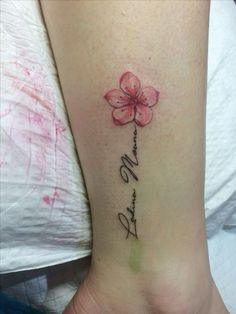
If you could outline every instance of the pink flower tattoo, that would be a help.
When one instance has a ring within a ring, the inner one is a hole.
[[[159,97],[159,92],[154,88],[150,86],[142,88],[139,78],[130,72],[125,72],[120,79],[120,89],[114,89],[107,92],[104,97],[109,104],[114,108],[112,112],[112,116],[113,120],[116,125],[124,125],[130,122],[134,121],[137,125],[142,127],[150,123],[152,119],[153,115],[152,107],[158,103]]]

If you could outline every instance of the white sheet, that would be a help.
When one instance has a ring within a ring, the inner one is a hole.
[[[58,264],[91,254],[91,230],[89,210],[81,173],[77,160],[73,141],[65,113],[65,109],[45,29],[43,25],[37,1],[2,0],[1,5],[1,30],[2,34],[1,59],[2,82],[1,97],[1,150],[0,154],[1,188],[1,258],[0,272],[4,273],[37,268]],[[236,102],[236,6],[232,0],[225,1],[212,1],[209,46],[208,92],[206,135],[206,174],[205,197],[208,236],[215,234],[225,223],[235,225],[236,199]]]
[[[211,0],[209,43],[208,68],[207,106],[206,129],[206,166],[205,189],[205,198],[206,218],[208,237],[217,232],[224,224],[236,225],[236,125],[236,4],[231,0],[221,1]]]
[[[41,267],[61,263],[89,255],[91,251],[91,230],[89,210],[81,173],[77,160],[74,143],[66,116],[64,104],[59,87],[57,75],[48,43],[47,34],[42,23],[40,11],[37,1],[15,1],[7,0],[1,2],[1,112],[0,181],[1,187],[0,191],[1,251],[0,269],[2,273]]]

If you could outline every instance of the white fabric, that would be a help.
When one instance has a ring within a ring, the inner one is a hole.
[[[69,127],[54,65],[48,42],[47,34],[43,25],[37,1],[2,0],[1,5],[1,30],[2,34],[1,59],[2,82],[1,95],[1,149],[0,153],[1,189],[1,262],[0,269],[2,273],[39,268],[72,260],[91,254],[91,230],[89,210],[81,173],[76,156],[74,144]],[[205,190],[207,229],[209,237],[225,224],[236,224],[232,214],[236,212],[236,101],[236,6],[232,0],[225,1],[212,1],[209,46],[209,60],[206,138],[206,181]]]
[[[15,1],[7,0],[1,2],[1,107],[1,133],[0,166],[1,209],[0,213],[1,229],[1,250],[0,269],[2,273],[46,266],[61,263],[89,255],[91,251],[91,231],[89,209],[82,178],[75,151],[75,147],[65,112],[65,108],[59,87],[57,75],[48,43],[48,39],[41,18],[41,12],[37,1]]]
[[[206,125],[206,167],[205,190],[205,203],[207,222],[206,220],[208,236],[210,236],[219,230],[225,224],[236,225],[236,5],[233,0],[219,1],[211,0],[209,43],[208,68],[207,110]]]

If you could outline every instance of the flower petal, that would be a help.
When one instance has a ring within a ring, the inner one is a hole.
[[[116,89],[108,91],[104,97],[110,105],[116,108],[118,108],[122,107],[126,105],[128,105],[130,98],[126,95],[120,90]]]
[[[142,127],[151,122],[153,114],[152,109],[147,106],[139,104],[139,105],[136,106],[135,121],[137,125],[142,126]]]
[[[159,91],[158,91],[152,87],[147,87],[143,88],[139,97],[139,101],[144,105],[150,107],[154,106],[158,101],[159,97]]]
[[[130,72],[126,72],[121,76],[120,81],[120,87],[124,92],[130,96],[134,97],[135,96],[139,93],[141,85],[140,81],[135,75]]]
[[[113,110],[112,114],[113,120],[116,125],[122,125],[127,123],[133,121],[134,117],[134,106],[129,105],[131,106],[126,106],[119,108]]]

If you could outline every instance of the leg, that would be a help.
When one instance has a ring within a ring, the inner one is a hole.
[[[209,1],[41,1],[44,14],[59,72],[63,92],[86,183],[92,211],[93,235],[92,265],[87,278],[65,313],[77,312],[82,313],[81,302],[86,314],[103,313],[182,313],[222,314],[227,312],[214,285],[210,274],[204,224],[204,132],[208,21]],[[144,88],[141,96],[140,82]],[[136,75],[140,80],[130,74]]]

